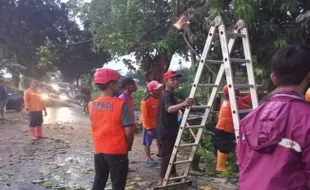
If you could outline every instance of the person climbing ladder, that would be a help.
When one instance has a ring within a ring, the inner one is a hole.
[[[233,122],[231,107],[229,98],[228,89],[227,85],[225,85],[223,89],[224,99],[220,109],[219,114],[218,120],[215,131],[215,143],[214,145],[215,151],[217,155],[217,161],[216,170],[220,172],[225,172],[226,170],[226,162],[228,158],[229,153],[230,153],[234,150],[235,146],[235,138]],[[249,102],[250,104],[251,99],[250,95],[244,96],[246,97],[241,97],[239,96],[240,92],[238,88],[235,88],[235,92],[237,97],[237,102],[238,108],[239,110],[250,109]],[[246,115],[239,115],[240,119]]]

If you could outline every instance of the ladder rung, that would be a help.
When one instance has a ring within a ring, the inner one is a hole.
[[[195,128],[203,128],[205,126],[199,125],[192,125],[184,127],[190,129]]]
[[[169,181],[178,180],[186,178],[186,176],[176,176],[178,177],[173,177],[169,178]]]
[[[190,109],[203,109],[210,108],[210,106],[204,105],[194,105],[190,107],[192,108]]]
[[[198,84],[199,86],[204,87],[218,87],[218,85],[212,84]]]
[[[226,32],[226,35],[230,37],[241,37],[246,38],[246,35],[245,34],[230,32]]]
[[[197,146],[199,144],[195,143],[191,143],[187,144],[180,144],[179,147],[184,147],[193,146]]]
[[[188,180],[184,181],[186,182],[180,181],[182,182],[170,183],[166,185],[168,186],[160,186],[154,188],[154,190],[165,189],[167,189],[167,187],[169,188],[170,187],[175,187],[173,188],[180,186],[184,186],[193,184],[192,183],[192,181]]]
[[[238,113],[248,113],[252,111],[252,109],[246,109],[242,110],[239,110]]]
[[[253,88],[254,86],[255,85],[247,84],[234,84],[235,87],[242,88]]]
[[[206,60],[207,63],[214,64],[223,64],[223,61],[221,60]]]
[[[231,63],[232,62],[243,63],[250,63],[250,60],[246,59],[232,58],[230,58]]]
[[[191,163],[193,161],[191,160],[183,160],[179,161],[175,161],[174,163],[175,165],[178,164]]]

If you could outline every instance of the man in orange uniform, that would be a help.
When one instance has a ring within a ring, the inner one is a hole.
[[[310,103],[310,88],[306,91],[305,98],[306,102]]]
[[[128,170],[128,150],[130,150],[133,142],[134,132],[134,123],[131,112],[128,105],[122,99],[115,97],[118,87],[118,83],[120,76],[115,70],[106,68],[97,69],[94,75],[94,82],[98,88],[102,91],[102,95],[89,103],[89,111],[92,124],[92,132],[94,143],[94,150],[95,154],[94,156],[95,172],[96,172],[92,190],[104,190],[110,173],[113,190],[123,190],[125,189]]]
[[[46,108],[44,100],[41,97],[41,92],[38,88],[39,86],[39,82],[37,81],[32,81],[31,86],[31,88],[27,89],[24,93],[24,99],[25,109],[30,112],[29,113],[29,117],[30,125],[29,123],[30,129],[30,133],[33,140],[35,140],[39,138],[44,138],[43,135],[42,125],[43,121],[43,116],[42,111],[44,111],[44,115],[47,116]]]
[[[143,127],[142,131],[143,141],[144,148],[146,156],[146,161],[144,164],[145,167],[149,167],[156,166],[158,163],[153,160],[150,153],[150,147],[154,138],[156,138],[156,121],[158,109],[159,99],[160,95],[162,91],[162,84],[161,84],[156,81],[151,81],[147,86],[147,88],[149,92],[144,98],[141,103],[141,111]],[[158,152],[158,156],[160,151],[160,147],[158,142],[157,140]]]
[[[215,148],[217,151],[217,163],[216,170],[219,171],[226,171],[226,163],[228,156],[229,153],[233,151],[235,144],[234,145],[235,139],[234,128],[232,114],[231,107],[229,99],[228,88],[226,84],[223,89],[224,99],[219,112],[218,122],[216,126],[215,133]],[[238,88],[235,88],[235,92],[237,97],[237,105],[239,110],[250,109],[249,103],[251,102],[251,97],[252,96],[248,95],[244,97],[239,97],[239,93],[240,93]],[[239,115],[240,119],[244,117],[244,115]]]

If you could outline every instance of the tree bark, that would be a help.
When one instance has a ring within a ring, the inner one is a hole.
[[[155,80],[159,82],[163,82],[163,76],[166,71],[167,71],[170,65],[170,62],[172,58],[172,56],[168,56],[168,54],[166,53],[159,53],[153,58],[149,56],[147,60],[146,61],[146,69],[145,67],[146,75],[146,81],[149,82],[153,80]]]
[[[19,88],[20,78],[20,73],[18,72],[11,72],[12,76],[13,82],[14,87],[18,89]]]

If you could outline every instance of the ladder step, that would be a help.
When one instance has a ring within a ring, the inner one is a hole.
[[[191,106],[191,109],[196,109],[194,110],[201,109],[205,109],[210,108],[210,106],[204,105],[195,105]]]
[[[186,176],[176,176],[178,177],[173,177],[169,178],[169,181],[178,180],[186,178]]]
[[[203,128],[205,126],[199,125],[192,125],[184,127],[190,129],[195,128]]]
[[[178,164],[191,163],[193,161],[191,160],[183,160],[179,161],[175,161],[174,163],[175,165]]]
[[[221,60],[206,60],[206,63],[215,64],[223,64],[223,61]]]
[[[246,109],[242,110],[240,110],[238,111],[239,115],[241,113],[249,113],[253,110],[251,109]]]
[[[239,63],[250,63],[250,60],[246,59],[232,58],[230,58],[231,63],[232,62]],[[223,61],[221,60],[206,60],[207,63],[214,64],[223,64]]]
[[[197,84],[201,87],[218,87],[218,85],[212,84]]]
[[[246,35],[245,34],[230,32],[226,32],[226,35],[229,37],[239,37],[246,38]]]
[[[192,181],[188,180],[184,181],[183,183],[183,181],[174,183],[170,183],[166,185],[168,186],[159,186],[154,188],[154,190],[166,189],[170,187],[171,187],[175,188],[180,186],[181,187],[189,185],[193,184],[192,183]]]
[[[250,60],[246,59],[232,58],[230,58],[231,63],[232,62],[241,63],[250,63]]]
[[[253,88],[254,86],[255,85],[247,84],[234,84],[235,87],[240,88]]]
[[[187,144],[180,144],[179,147],[184,147],[193,146],[197,146],[199,144],[195,143],[191,143]]]

